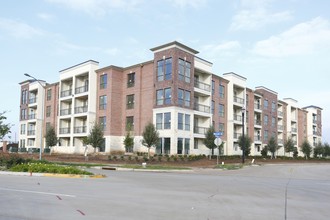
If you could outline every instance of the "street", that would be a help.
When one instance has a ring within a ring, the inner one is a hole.
[[[91,170],[95,173],[106,174],[108,178],[92,179],[85,179],[26,176],[1,175],[0,197],[0,219],[12,220],[35,219],[139,219],[147,220],[164,219],[178,220],[182,219],[268,219],[300,219],[328,219],[330,215],[330,164],[289,164],[287,165],[270,165],[246,167],[240,170],[222,170],[200,169],[184,172],[148,172]]]

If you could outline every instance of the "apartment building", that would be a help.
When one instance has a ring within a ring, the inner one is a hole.
[[[94,123],[100,123],[104,130],[104,143],[98,151],[106,153],[126,150],[123,143],[125,135],[129,132],[134,138],[134,151],[144,151],[148,150],[141,144],[143,129],[148,122],[153,122],[160,135],[160,143],[151,150],[158,154],[177,154],[181,155],[198,154],[210,154],[210,150],[204,146],[205,133],[211,125],[222,134],[221,138],[224,142],[223,155],[242,155],[238,145],[238,139],[242,134],[249,136],[253,142],[251,149],[251,155],[258,155],[271,137],[275,137],[281,147],[290,136],[298,147],[306,138],[311,144],[315,144],[322,139],[322,127],[321,108],[314,106],[299,108],[296,100],[290,98],[279,100],[278,93],[262,86],[252,89],[247,87],[247,78],[233,72],[226,73],[221,76],[212,71],[212,63],[196,56],[199,52],[179,42],[174,41],[151,49],[154,59],[126,67],[120,67],[112,65],[100,68],[98,62],[91,60],[65,69],[60,71],[60,81],[52,84],[35,81],[25,81],[21,83],[21,113],[20,148],[37,148],[44,144],[43,136],[47,127],[55,126],[59,140],[58,146],[53,147],[53,151],[63,153],[80,153],[84,152],[83,138],[87,136]],[[27,115],[31,115],[45,108],[45,112],[38,120]],[[41,94],[43,98],[37,103],[27,102]],[[285,155],[283,147],[279,150],[278,155]]]

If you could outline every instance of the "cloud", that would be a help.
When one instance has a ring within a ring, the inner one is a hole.
[[[50,14],[44,13],[40,13],[36,15],[38,16],[38,17],[45,21],[50,21],[54,19],[54,16]]]
[[[197,9],[205,5],[206,5],[207,0],[167,0],[175,6],[181,8],[191,7]]]
[[[240,6],[241,8],[235,16],[234,14],[230,28],[230,30],[236,31],[239,30],[256,30],[261,28],[269,24],[278,23],[292,19],[292,11],[272,12],[268,9],[271,1],[267,0],[266,1],[246,0],[242,0]]]
[[[283,57],[295,55],[300,55],[316,53],[322,50],[330,49],[330,25],[329,21],[324,19],[320,17],[316,17],[310,21],[298,24],[294,26],[290,29],[276,36],[272,36],[268,39],[257,42],[252,50],[255,54],[263,56],[272,57]]]
[[[145,0],[45,0],[51,3],[59,4],[74,10],[81,11],[94,16],[102,16],[106,14],[108,10],[115,9],[119,9],[130,10],[134,9],[144,1]]]
[[[241,45],[240,42],[236,41],[228,41],[218,44],[210,44],[202,46],[202,51],[209,56],[213,57],[214,56],[226,56],[226,57],[235,55],[237,52],[237,51],[241,49]]]
[[[33,27],[25,23],[18,21],[2,18],[0,18],[0,30],[2,29],[10,35],[16,38],[22,38],[26,39],[31,38],[37,36],[41,36],[45,34],[45,32],[40,29]]]

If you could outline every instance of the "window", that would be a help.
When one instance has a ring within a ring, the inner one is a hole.
[[[185,129],[186,131],[190,131],[190,115],[189,114],[185,114]]]
[[[219,104],[219,115],[220,117],[224,117],[225,112],[224,105],[223,104]]]
[[[184,114],[182,113],[178,113],[178,130],[183,130],[183,122],[184,116],[183,118]]]
[[[194,149],[198,149],[198,139],[194,139]]]
[[[105,110],[107,106],[107,96],[105,95],[101,96],[99,98],[99,109],[101,110]]]
[[[126,117],[126,131],[130,131],[134,130],[134,116],[130,116]]]
[[[179,64],[178,72],[178,76],[179,80],[184,81],[188,83],[192,82],[191,81],[191,66],[190,62],[188,62],[182,59],[179,59],[178,66]]]
[[[46,106],[46,117],[50,117],[51,113],[51,106]]]
[[[190,91],[185,91],[185,105],[186,107],[190,107]]]
[[[27,119],[27,110],[25,109],[21,109],[21,119],[23,120]]]
[[[104,89],[107,88],[107,74],[102,74],[104,75],[100,75],[100,89]]]
[[[20,146],[21,148],[25,148],[25,141],[26,140],[22,139],[20,141]]]
[[[157,62],[157,81],[163,81],[164,79],[164,60],[161,60]]]
[[[163,113],[157,113],[156,116],[156,129],[160,130],[163,129]]]
[[[25,90],[22,90],[21,99],[21,103],[23,104],[27,104],[28,100],[28,93],[27,89],[23,89]]]
[[[224,132],[225,130],[224,123],[219,123],[219,131]]]
[[[274,117],[272,117],[272,127],[275,127],[276,123],[276,118]]]
[[[275,112],[276,110],[276,105],[274,101],[272,103],[272,112]]]
[[[165,61],[165,80],[170,80],[172,77],[172,58],[167,58]]]
[[[127,75],[127,87],[134,87],[135,83],[135,73],[131,73]]]
[[[26,124],[21,124],[20,134],[25,134],[26,132]]]
[[[157,90],[156,93],[156,105],[171,104],[171,88],[167,88],[163,90]]]
[[[99,117],[99,123],[103,131],[106,129],[106,116],[101,116],[103,117]]]
[[[268,141],[268,130],[265,130],[264,133],[264,141]]]
[[[164,129],[171,129],[171,113],[167,112],[169,113],[164,113]]]
[[[134,107],[134,94],[130,95],[127,95],[126,100],[126,108],[129,109],[133,109]]]
[[[220,98],[224,98],[225,91],[225,87],[223,85],[219,85],[219,94]]]
[[[157,90],[156,93],[156,105],[163,105],[164,103],[164,92],[161,88],[161,90]]]
[[[182,89],[178,89],[178,104],[179,106],[183,106],[184,100],[184,90]]]
[[[264,109],[268,109],[268,100],[264,100]]]
[[[214,114],[215,108],[215,101],[212,101],[211,104],[211,113]]]
[[[177,154],[182,154],[183,152],[182,153],[183,149],[183,138],[178,138],[177,141]]]
[[[212,94],[215,94],[215,81],[212,80]]]
[[[51,99],[52,90],[50,89],[48,89],[47,92],[47,101],[50,101]]]
[[[46,132],[48,132],[51,127],[51,126],[50,122],[47,122],[46,125]]]
[[[184,141],[184,154],[187,155],[189,154],[190,150],[190,139],[189,138],[185,138]]]
[[[268,124],[268,115],[264,115],[264,125],[267,126]]]
[[[166,104],[171,104],[171,88],[167,88],[165,90],[164,88],[165,97],[165,101],[164,99],[165,103]]]

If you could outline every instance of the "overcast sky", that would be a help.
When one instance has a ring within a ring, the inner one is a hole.
[[[330,15],[330,1],[324,0],[161,0],[154,1],[139,0],[11,0],[1,2],[0,13],[0,44],[1,80],[0,93],[1,103],[0,112],[7,111],[8,122],[14,124],[11,136],[13,141],[18,139],[20,83],[27,79],[23,74],[27,73],[50,83],[59,81],[59,71],[90,59],[100,61],[100,67],[111,65],[126,66],[153,59],[151,48],[176,40],[199,51],[198,56],[213,63],[213,73],[220,75],[227,72],[234,72],[247,78],[247,86],[253,89],[257,86],[264,86],[277,92],[280,99],[289,97],[298,100],[298,107],[313,105],[323,108],[323,141],[330,143]]]

